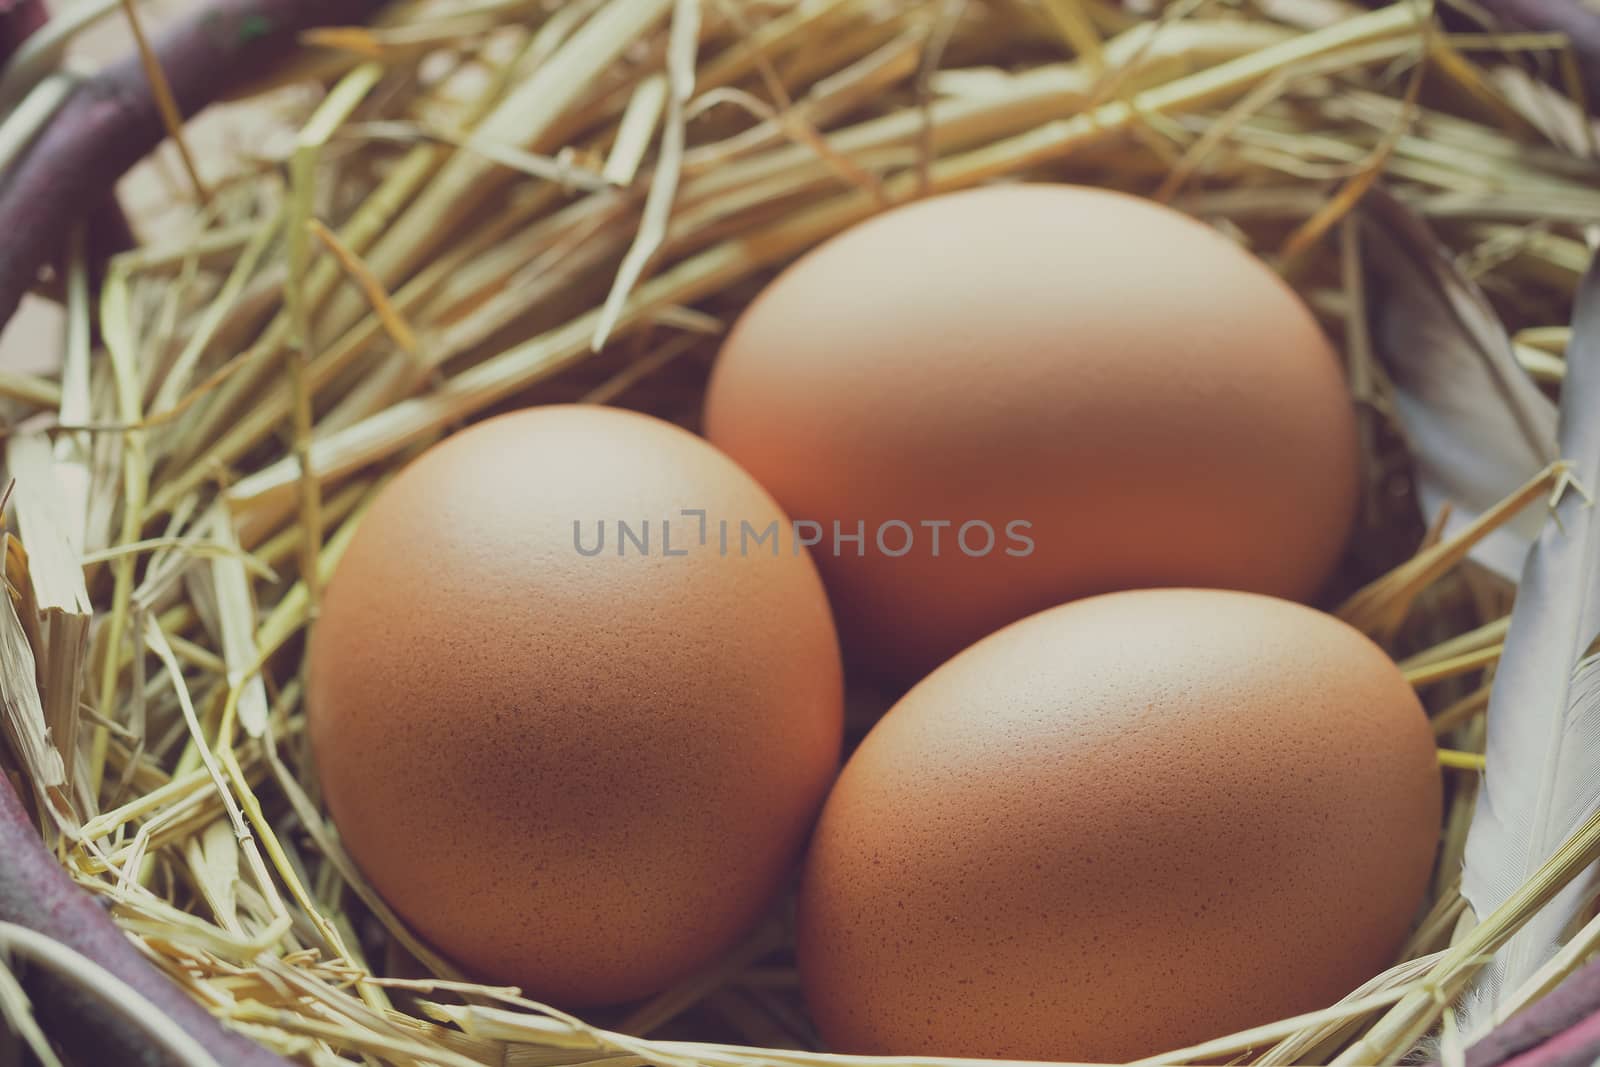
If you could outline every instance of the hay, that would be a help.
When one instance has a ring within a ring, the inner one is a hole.
[[[273,83],[314,76],[325,92],[271,89],[289,135],[283,151],[194,164],[160,242],[115,259],[94,308],[80,241],[65,273],[70,329],[62,378],[0,377],[13,414],[56,413],[10,432],[24,548],[6,557],[20,615],[5,627],[5,723],[24,779],[46,799],[47,835],[67,868],[194,997],[259,1041],[307,1061],[691,1067],[845,1067],[870,1061],[818,1053],[798,999],[781,915],[709,971],[624,1014],[586,1021],[465,980],[410,933],[361,878],[319,810],[305,745],[300,650],[320,592],[374,492],[406,459],[456,425],[506,406],[575,399],[625,404],[692,425],[717,335],[775,266],[888,203],[1007,177],[1083,181],[1154,195],[1220,226],[1287,274],[1345,348],[1368,447],[1365,514],[1340,580],[1344,616],[1387,643],[1433,710],[1452,789],[1440,871],[1453,872],[1472,807],[1490,669],[1505,635],[1505,598],[1463,560],[1474,539],[1563,482],[1557,465],[1461,536],[1440,544],[1418,527],[1381,372],[1366,344],[1361,270],[1349,217],[1375,181],[1430,219],[1457,259],[1498,302],[1531,374],[1558,389],[1571,300],[1588,253],[1577,225],[1600,214],[1588,125],[1577,103],[1527,73],[1533,63],[1564,70],[1564,43],[1550,35],[1444,34],[1417,3],[1364,12],[1338,0],[1190,1],[1141,19],[1096,0],[577,0],[573,2],[406,0],[375,26],[316,31],[322,54],[287,65]],[[1504,909],[1463,933],[1461,896],[1444,872],[1404,958],[1338,1006],[1149,1060],[1166,1063],[1244,1055],[1256,1064],[1392,1062],[1438,1021],[1495,944],[1600,850],[1600,822],[1592,822]],[[1593,922],[1514,1003],[1542,994],[1600,944]],[[27,62],[45,62],[57,44],[41,35]],[[90,359],[93,320],[106,358]]]

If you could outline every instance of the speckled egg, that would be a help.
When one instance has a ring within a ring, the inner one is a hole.
[[[819,576],[804,550],[723,551],[720,530],[781,528],[787,521],[771,498],[737,466],[700,438],[654,418],[607,408],[553,405],[499,417],[452,436],[409,465],[380,493],[336,569],[310,643],[309,731],[327,802],[342,838],[367,879],[421,935],[477,978],[520,985],[532,996],[572,1005],[622,1001],[656,991],[719,954],[757,920],[786,880],[837,766],[842,728],[842,682],[836,638]]]
[[[742,314],[718,358],[706,401],[706,435],[760,480],[793,517],[818,523],[817,554],[850,659],[873,671],[911,681],[999,626],[1073,598],[1135,587],[1200,586],[1241,589],[1297,599],[1313,597],[1341,553],[1354,513],[1359,478],[1355,420],[1339,360],[1303,301],[1259,259],[1205,223],[1143,198],[1094,188],[1035,184],[994,186],[927,199],[889,210],[829,240],[784,271]]]
[[[1088,598],[1018,621],[960,654],[912,689],[868,734],[830,795],[809,852],[800,895],[798,949],[805,996],[821,1031],[834,1049],[854,1053],[1118,1062],[1167,1051],[1332,1003],[1392,962],[1417,911],[1431,869],[1442,808],[1433,736],[1415,695],[1386,654],[1348,624],[1300,605],[1251,593],[1151,589]]]

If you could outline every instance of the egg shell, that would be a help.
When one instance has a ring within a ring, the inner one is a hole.
[[[354,860],[389,903],[425,938],[479,980],[519,984],[531,996],[571,1005],[620,1001],[655,992],[723,951],[757,920],[787,879],[838,763],[842,724],[842,683],[836,637],[819,577],[806,553],[722,555],[716,547],[717,522],[787,522],[766,492],[704,440],[658,419],[608,408],[553,405],[495,418],[450,437],[405,468],[379,495],[337,567],[310,647],[309,730],[329,809]],[[630,541],[618,556],[615,521],[638,535],[652,525],[649,554]],[[600,521],[608,524],[606,550],[590,558],[575,548],[593,549]],[[699,520],[681,509],[705,509],[712,533],[702,545]],[[671,520],[671,545],[661,542],[664,520]]]
[[[853,1053],[1117,1062],[1160,1053],[1331,1004],[1392,963],[1419,906],[1433,861],[1442,810],[1433,736],[1416,696],[1384,652],[1347,624],[1301,605],[1253,594],[1208,590],[1147,590],[1086,599],[1029,617],[967,649],[911,690],[866,736],[829,797],[809,851],[798,907],[798,954],[807,1003],[833,1049]]]
[[[1341,553],[1356,505],[1358,460],[1353,411],[1338,359],[1298,296],[1260,261],[1203,223],[1150,201],[1097,188],[1039,184],[985,187],[899,206],[831,239],[786,269],[742,314],[718,358],[705,403],[706,434],[765,485],[792,516],[820,522],[829,535],[816,551],[850,658],[877,672],[910,681],[1005,623],[1072,598],[1126,588],[1179,585],[1236,588],[1304,600],[1314,595]],[[891,526],[881,548],[875,535],[892,521],[909,525],[916,541],[904,556],[905,531]],[[847,539],[864,528],[865,546]]]

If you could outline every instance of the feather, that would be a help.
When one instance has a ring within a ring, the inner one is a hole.
[[[1562,400],[1559,445],[1570,472],[1526,562],[1502,657],[1492,686],[1487,721],[1486,769],[1465,851],[1461,890],[1479,918],[1487,916],[1527,880],[1583,822],[1600,809],[1600,608],[1600,521],[1588,490],[1600,484],[1600,264],[1592,263],[1578,293]],[[1510,995],[1556,952],[1571,926],[1592,899],[1600,879],[1592,866],[1545,905],[1497,952],[1462,1011],[1469,1035],[1490,1023],[1498,999]]]
[[[1419,498],[1430,526],[1447,503],[1452,509],[1442,535],[1448,540],[1484,511],[1510,495],[1556,458],[1556,408],[1516,362],[1512,345],[1497,315],[1477,286],[1457,268],[1420,218],[1391,196],[1376,189],[1363,201],[1362,261],[1370,282],[1369,323],[1373,350],[1394,383],[1396,411],[1414,459]],[[1514,582],[1544,516],[1538,508],[1530,508],[1475,547],[1471,558]]]

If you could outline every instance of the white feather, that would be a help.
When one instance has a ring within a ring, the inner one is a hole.
[[[1487,721],[1487,765],[1465,851],[1461,890],[1480,919],[1488,915],[1535,872],[1580,824],[1600,808],[1600,522],[1586,491],[1600,487],[1600,269],[1592,265],[1579,291],[1563,393],[1559,445],[1577,485],[1568,487],[1543,526],[1524,569],[1506,644],[1492,688]],[[1465,1007],[1463,1021],[1469,1034],[1482,1030],[1500,997],[1511,993],[1555,953],[1600,883],[1593,867],[1546,905],[1497,953]]]
[[[1395,408],[1413,457],[1420,502],[1430,525],[1446,503],[1453,509],[1443,533],[1447,538],[1525,483],[1555,459],[1556,409],[1515,360],[1512,344],[1499,319],[1477,286],[1457,269],[1421,220],[1391,197],[1376,190],[1364,201],[1363,260],[1371,285],[1369,320],[1374,351],[1395,384]],[[1514,583],[1544,516],[1532,507],[1474,548],[1472,558]]]

